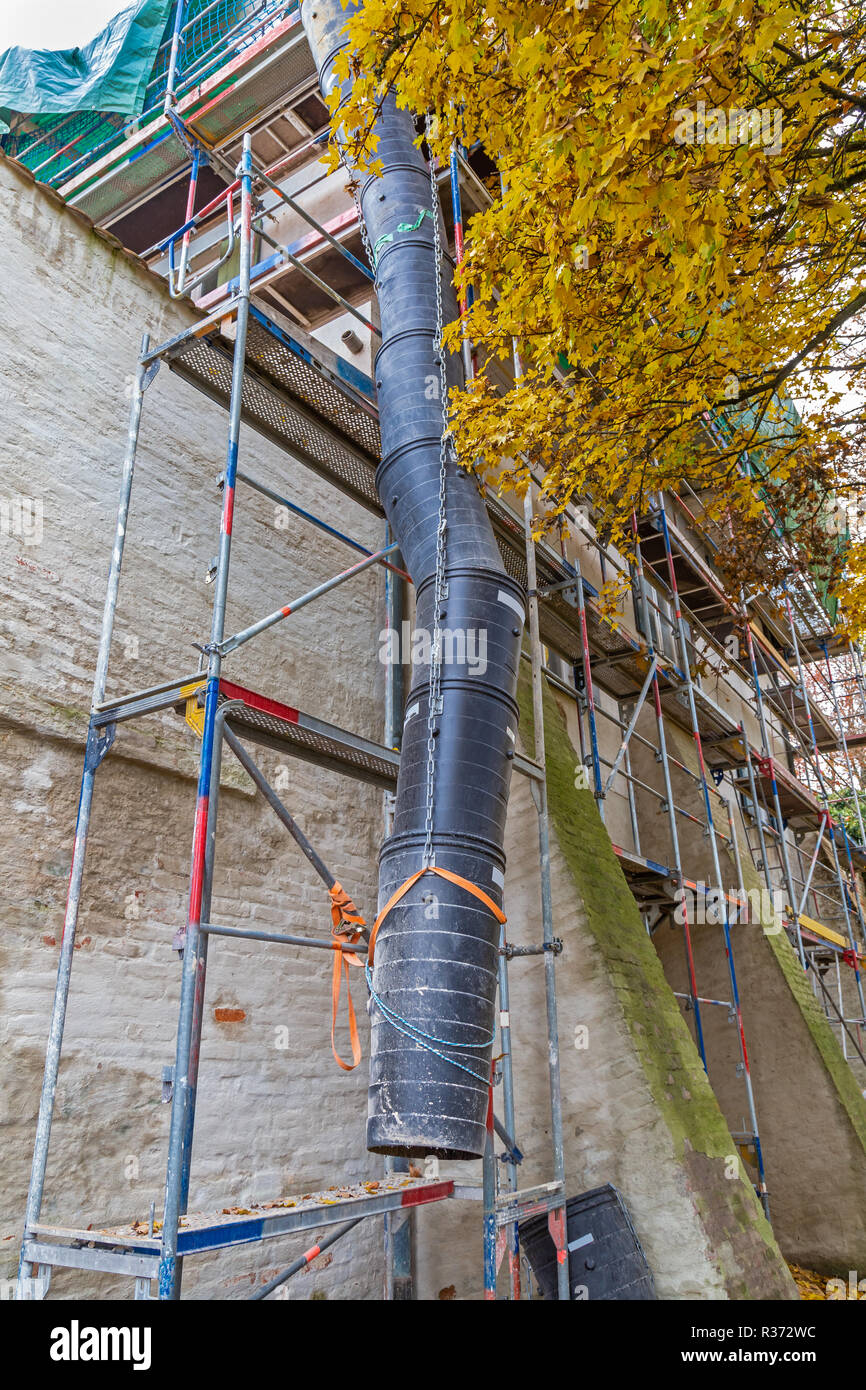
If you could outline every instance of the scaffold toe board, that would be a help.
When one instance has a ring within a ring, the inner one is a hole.
[[[366,781],[390,790],[396,783],[400,757],[396,752],[302,712],[297,709],[224,680],[220,680],[220,702],[241,701],[242,706],[233,711],[227,722],[235,731],[257,743],[339,772],[348,772],[357,780]]]
[[[399,756],[394,750],[307,714],[297,708],[226,680],[220,680],[219,703],[238,702],[227,720],[231,728],[259,744],[391,790],[397,779]],[[195,727],[195,711],[199,710],[206,683],[205,674],[198,673],[158,687],[117,697],[100,705],[94,715],[94,725],[104,726],[164,710],[175,709]]]

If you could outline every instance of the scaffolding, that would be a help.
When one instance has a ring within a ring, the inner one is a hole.
[[[298,0],[179,0],[170,18],[145,89],[142,112],[130,119],[99,111],[79,111],[58,115],[12,114],[9,133],[2,138],[2,147],[73,205],[104,222],[121,205],[111,206],[118,196],[179,174],[195,146],[215,150],[244,101],[273,82],[274,72],[265,75],[268,67],[280,62],[289,63],[288,50],[297,46],[300,27]]]
[[[601,812],[615,776],[626,781],[633,847],[615,846],[639,901],[658,915],[676,886],[700,887],[683,877],[677,830],[677,818],[696,823],[695,813],[674,804],[670,786],[671,766],[697,782],[704,808],[703,825],[713,856],[720,916],[731,973],[733,1015],[741,1022],[729,932],[732,895],[719,881],[717,844],[725,844],[738,864],[739,847],[731,805],[738,807],[745,844],[768,889],[784,892],[784,922],[832,1024],[840,1026],[843,1052],[851,1040],[859,1057],[864,1013],[860,972],[866,934],[856,873],[866,862],[863,845],[831,810],[831,795],[846,787],[852,794],[859,829],[862,823],[850,750],[862,732],[861,714],[849,713],[847,731],[838,694],[830,634],[815,630],[788,589],[781,593],[792,667],[756,624],[744,603],[730,600],[692,542],[671,520],[662,498],[635,524],[637,543],[630,586],[638,637],[611,623],[602,651],[584,628],[577,693],[587,728],[588,762]],[[638,715],[651,690],[657,706],[658,741],[653,750],[663,772],[664,792],[637,780],[630,767],[629,742],[648,743],[636,729]],[[671,867],[642,856],[635,789],[658,799],[671,824]],[[760,743],[755,747],[743,723],[728,713],[695,676],[708,659],[714,660],[713,677],[732,694],[748,690],[757,722]],[[855,1018],[845,1018],[827,994],[821,976],[829,962],[851,966],[859,1006]],[[661,708],[694,736],[698,775],[668,753]],[[697,1046],[707,1062],[687,922],[684,930],[690,985],[686,1000],[693,1015]],[[622,740],[605,779],[598,732],[600,718],[617,726]],[[705,545],[712,531],[695,494],[688,505],[680,495],[672,499]],[[860,653],[852,646],[845,657],[861,708]],[[719,634],[743,634],[744,665],[721,643]],[[616,696],[617,714],[602,708],[594,695],[599,682]],[[709,782],[707,764],[717,787],[727,777],[734,799],[725,803]],[[720,834],[713,824],[713,802],[728,820],[730,835]],[[813,834],[809,862],[804,861],[802,841]],[[806,653],[814,664],[822,655],[825,673],[806,666]],[[689,607],[679,603],[680,584],[690,593]],[[743,1034],[742,1075],[749,1075]],[[809,688],[825,695],[823,710]],[[607,549],[604,563],[618,564]],[[780,746],[789,765],[778,762]]]
[[[136,1298],[149,1299],[153,1280],[163,1301],[179,1298],[184,1260],[194,1255],[327,1227],[329,1233],[256,1298],[281,1285],[317,1253],[369,1216],[385,1218],[386,1298],[411,1296],[411,1272],[405,1215],[420,1204],[458,1199],[479,1201],[484,1217],[484,1297],[496,1298],[498,1270],[508,1248],[508,1297],[522,1297],[517,1222],[544,1212],[559,1256],[559,1297],[569,1297],[564,1209],[565,1195],[554,964],[562,943],[554,936],[541,707],[542,663],[535,548],[529,514],[520,533],[511,532],[510,560],[528,579],[535,756],[515,755],[513,769],[530,781],[539,824],[542,941],[516,947],[502,937],[499,959],[500,1052],[490,1083],[482,1188],[410,1176],[407,1163],[388,1159],[383,1179],[275,1202],[250,1215],[198,1215],[187,1212],[209,942],[213,937],[259,940],[328,951],[357,960],[364,955],[367,929],[336,892],[341,888],[244,745],[260,744],[381,787],[386,794],[386,821],[399,763],[400,690],[390,683],[386,700],[385,744],[379,745],[225,678],[224,662],[240,647],[374,565],[385,567],[389,624],[398,624],[399,581],[407,580],[392,540],[374,552],[239,469],[240,424],[248,423],[375,513],[382,514],[373,483],[378,456],[378,425],[368,396],[339,378],[325,350],[293,340],[250,302],[259,281],[252,259],[254,236],[265,211],[255,211],[254,200],[272,181],[254,167],[247,135],[236,180],[222,200],[229,238],[240,245],[240,274],[217,312],[155,348],[144,337],[135,377],[112,556],[95,678],[71,873],[22,1246],[21,1275],[47,1287],[52,1267],[64,1267],[127,1275],[135,1280]],[[56,1227],[40,1220],[96,773],[124,723],[166,710],[177,710],[201,741],[187,924],[173,941],[183,960],[175,1063],[170,1077],[171,1113],[162,1218],[125,1226]],[[146,689],[108,696],[107,677],[145,392],[163,364],[223,406],[229,417],[219,547],[214,569],[211,631],[199,667]],[[211,921],[211,894],[217,845],[220,767],[227,746],[323,880],[338,910],[330,940],[230,927]],[[240,487],[255,489],[364,555],[341,572],[235,634],[225,630],[233,524]],[[519,1190],[507,962],[523,955],[544,958],[554,1178],[538,1186]],[[501,1086],[504,1120],[494,1110],[494,1087]],[[215,323],[234,333],[230,354]]]

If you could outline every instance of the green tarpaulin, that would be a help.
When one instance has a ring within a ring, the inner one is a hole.
[[[93,40],[82,47],[58,51],[11,48],[0,54],[0,108],[34,115],[91,110],[135,116],[143,109],[146,88],[175,0],[137,0],[113,18]]]

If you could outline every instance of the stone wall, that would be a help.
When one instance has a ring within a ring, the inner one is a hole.
[[[0,180],[9,211],[0,262],[11,305],[0,389],[6,418],[0,539],[0,730],[5,774],[0,792],[2,946],[0,952],[4,1169],[0,1189],[5,1277],[15,1270],[61,926],[80,772],[134,365],[141,331],[162,342],[189,323],[191,310],[169,300],[163,282],[7,162],[0,160]],[[568,1191],[613,1181],[625,1195],[664,1298],[787,1297],[793,1289],[589,795],[573,789],[576,738],[550,700],[548,713],[556,932],[566,943],[558,968]],[[198,744],[180,717],[168,713],[123,726],[98,780],[44,1212],[56,1224],[120,1222],[160,1208],[169,1108],[160,1103],[162,1068],[172,1062],[180,970],[170,940],[185,916]],[[191,1206],[215,1211],[378,1174],[381,1164],[364,1150],[366,1063],[348,1077],[333,1064],[328,1043],[330,960],[274,945],[216,940],[211,948]],[[163,367],[146,395],[109,694],[193,672],[209,632],[208,565],[216,550],[227,421],[225,414]],[[369,572],[236,653],[226,676],[374,739],[382,735],[383,683],[376,642],[383,619],[383,576]],[[329,921],[320,882],[228,754],[224,771],[213,919],[302,934],[322,931]],[[270,503],[242,488],[237,502],[228,630],[237,630],[344,566],[346,550],[298,519],[283,527]],[[382,810],[380,793],[267,751],[258,758],[327,862],[368,915],[375,903]],[[521,1186],[551,1177],[543,967],[531,958],[511,965],[520,1145],[526,1151]],[[480,1208],[451,1202],[418,1213],[419,1295],[480,1295]],[[507,828],[509,939],[535,943],[541,936],[536,823],[527,785],[516,778]],[[381,1288],[381,1224],[370,1221],[290,1285],[291,1297],[377,1298]],[[189,1263],[184,1288],[203,1297],[242,1297],[298,1249],[288,1242]],[[243,431],[242,467],[314,512],[328,515],[336,495],[265,440]],[[130,1296],[122,1281],[59,1273],[52,1296]],[[380,524],[352,502],[339,499],[339,526],[368,546],[380,539]],[[42,535],[15,526],[14,498],[38,503]],[[479,1181],[476,1164],[456,1172],[463,1182]]]
[[[0,276],[8,301],[1,377],[4,429],[1,497],[35,499],[42,516],[39,544],[5,511],[0,539],[0,736],[4,773],[0,788],[2,1091],[1,1278],[15,1271],[60,938],[85,735],[129,409],[129,387],[143,329],[162,342],[192,321],[188,308],[171,303],[162,282],[5,161],[0,161],[5,217]],[[169,1107],[160,1103],[162,1067],[173,1062],[180,969],[171,936],[185,918],[199,743],[181,718],[170,712],[121,726],[114,748],[99,772],[43,1216],[60,1225],[146,1217],[152,1199],[161,1211]],[[190,1205],[210,1211],[379,1174],[381,1162],[365,1152],[366,1062],[351,1076],[337,1070],[329,1046],[330,959],[317,952],[216,939],[211,950]],[[163,367],[146,394],[108,694],[195,672],[199,656],[191,644],[209,639],[210,594],[204,575],[217,547],[221,495],[214,483],[225,461],[227,415]],[[384,589],[381,574],[366,573],[229,658],[226,676],[375,740],[382,737],[383,679],[377,653]],[[330,929],[327,898],[311,868],[227,752],[213,914],[223,924],[319,935]],[[228,631],[244,626],[344,567],[351,552],[299,519],[280,529],[272,504],[242,487],[237,500]],[[375,905],[382,803],[374,789],[260,749],[255,755],[334,872],[368,914]],[[381,1226],[370,1222],[297,1279],[292,1296],[375,1297],[381,1292]],[[245,1296],[252,1273],[274,1272],[298,1247],[288,1241],[187,1265],[185,1289],[208,1297]],[[333,505],[333,495],[275,447],[245,429],[241,443],[242,467],[315,513]],[[56,1274],[53,1295],[131,1295],[130,1282]],[[339,525],[369,546],[380,540],[379,521],[343,499]]]
[[[866,1185],[866,1104],[851,1063],[842,1054],[837,1031],[831,1027],[779,919],[766,910],[762,919],[732,927],[735,963],[775,1234],[787,1258],[828,1274],[866,1266],[866,1222],[862,1204]],[[724,1008],[708,1006],[701,1010],[710,1081],[732,1131],[750,1129],[736,1027]],[[693,927],[692,939],[699,994],[729,1001],[731,988],[721,925],[710,923]],[[681,926],[659,926],[654,938],[669,984],[678,991],[686,988]],[[692,833],[685,845],[694,871],[713,879],[707,851]],[[763,883],[741,843],[740,857],[745,887],[756,903]],[[694,762],[694,752],[685,734],[672,733],[671,750],[684,762]],[[737,881],[733,855],[722,852],[722,873],[733,888]],[[845,1014],[856,1017],[858,1006],[852,990]],[[835,997],[835,977],[830,974],[827,981]],[[853,971],[841,966],[849,986]],[[852,1063],[862,1075],[862,1065],[855,1056]]]

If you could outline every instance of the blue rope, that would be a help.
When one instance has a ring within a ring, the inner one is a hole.
[[[391,1026],[414,1042],[446,1062],[462,1070],[485,1085],[489,1085],[489,1077],[476,1073],[470,1068],[444,1053],[432,1044],[465,1050],[490,1047],[495,1039],[495,1032],[484,1042],[458,1044],[426,1033],[385,1005],[373,988],[371,967],[366,963],[365,973],[371,997]]]

